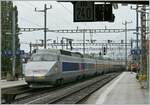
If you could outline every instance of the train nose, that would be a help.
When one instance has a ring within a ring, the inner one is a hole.
[[[26,67],[25,72],[25,76],[35,76],[33,77],[39,76],[43,76],[47,74],[51,69],[56,62],[29,62]]]

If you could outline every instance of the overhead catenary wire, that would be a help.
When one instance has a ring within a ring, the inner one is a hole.
[[[27,19],[23,17],[21,17],[19,18],[31,24],[35,25],[39,27],[44,27],[40,25],[39,24],[35,23],[34,22]]]
[[[58,3],[59,5],[63,7],[67,12],[68,10],[68,13],[72,15],[73,13],[61,3],[59,1]],[[64,21],[70,25],[70,21],[69,23],[66,19],[63,18]]]
[[[31,3],[29,2],[31,1],[26,1],[28,2],[24,2],[35,8],[36,6]]]
[[[62,7],[68,11],[68,14],[69,12],[72,16],[73,14],[73,12],[71,11],[62,4],[63,3],[58,2]],[[86,27],[86,23],[84,23],[85,29]],[[78,25],[73,24],[76,26],[74,27],[78,27]]]
[[[71,15],[73,14],[69,9],[65,7],[62,3],[58,2],[61,6],[65,8]]]

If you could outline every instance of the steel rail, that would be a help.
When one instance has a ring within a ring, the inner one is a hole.
[[[110,76],[110,75],[103,78],[100,80],[88,85],[89,86],[83,87],[73,92],[68,93],[61,97],[60,98],[49,101],[48,104],[75,104],[80,103],[87,97],[97,90],[103,86],[111,80],[116,77],[116,75]],[[92,87],[92,89],[90,90],[84,91],[89,88]]]

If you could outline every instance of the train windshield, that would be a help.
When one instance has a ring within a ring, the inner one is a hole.
[[[54,56],[55,55],[45,54],[35,54],[37,55],[33,55],[31,59],[31,61],[56,61],[56,60]]]

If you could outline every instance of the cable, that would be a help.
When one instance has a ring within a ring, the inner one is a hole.
[[[39,27],[44,27],[39,25],[39,24],[34,23],[31,21],[22,17],[19,18],[29,23],[31,23]]]
[[[72,12],[62,4],[59,2],[58,3],[62,6],[70,13],[71,13],[72,16]]]
[[[36,6],[31,3],[28,1],[26,2],[24,2],[35,8]]]
[[[44,27],[40,25],[36,23],[35,23],[32,21],[20,16],[20,20],[21,19],[31,24],[31,22],[34,26],[35,25],[39,27]],[[35,6],[31,3],[29,2],[25,2],[26,4],[30,4],[28,5],[27,6],[31,5],[29,6],[33,7],[35,8]],[[21,4],[22,6],[26,6],[25,5]]]
[[[62,3],[58,2],[61,6],[65,9],[72,15],[73,14],[69,9],[65,7]],[[66,21],[64,18],[62,19]],[[76,27],[78,26],[76,25],[75,25]],[[67,22],[68,24],[68,21]]]

